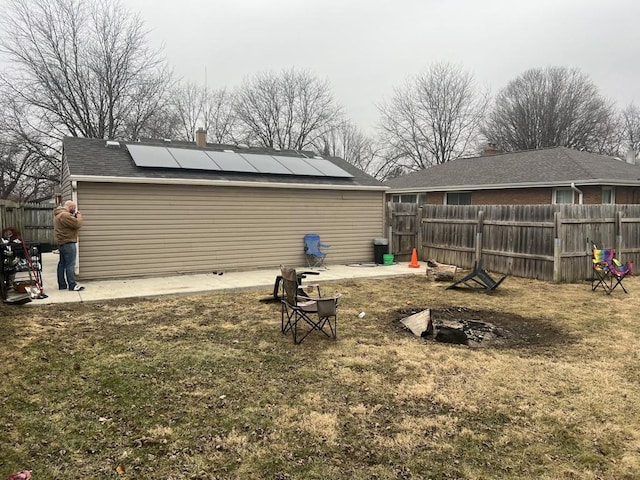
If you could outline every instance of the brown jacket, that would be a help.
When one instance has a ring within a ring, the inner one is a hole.
[[[78,241],[78,231],[82,224],[82,218],[77,218],[69,213],[67,209],[63,207],[57,207],[54,212],[54,226],[55,240],[58,245]]]

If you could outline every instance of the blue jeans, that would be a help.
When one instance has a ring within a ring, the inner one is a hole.
[[[58,246],[59,254],[59,262],[57,268],[57,278],[59,289],[64,289],[68,288],[72,290],[76,284],[74,272],[75,268],[77,248],[76,243],[67,243]]]

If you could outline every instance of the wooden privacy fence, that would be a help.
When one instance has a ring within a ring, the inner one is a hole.
[[[615,248],[617,258],[623,261],[633,260],[638,266],[640,257],[640,205],[525,205],[507,206],[503,205],[469,206],[425,205],[415,208],[414,219],[418,227],[413,238],[421,259],[456,265],[463,268],[471,268],[476,260],[482,258],[486,270],[524,277],[560,282],[580,282],[592,276],[591,251],[593,243],[603,248]],[[389,216],[391,253],[408,250],[407,245],[401,243],[403,238],[411,238],[406,231],[399,235],[394,233],[394,216]],[[412,207],[399,207],[401,212],[407,216]],[[392,204],[391,210],[402,204]],[[410,223],[405,219],[405,227]]]
[[[30,203],[20,204],[5,200],[0,200],[0,226],[2,230],[8,227],[13,227],[20,231],[25,242],[32,244],[37,243],[42,244],[44,249],[50,249],[54,244],[53,221],[53,204],[40,204]]]

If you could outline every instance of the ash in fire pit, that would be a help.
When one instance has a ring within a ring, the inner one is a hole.
[[[503,346],[525,343],[530,344],[542,339],[540,335],[541,331],[528,331],[534,326],[530,320],[512,315],[502,314],[495,312],[478,311],[460,307],[446,307],[438,309],[409,308],[397,311],[403,316],[399,320],[403,327],[412,331],[414,335],[444,343],[465,345],[470,347]]]
[[[434,327],[434,340],[438,342],[460,344],[466,345],[479,344],[485,341],[492,341],[498,338],[502,338],[506,335],[500,328],[488,323],[477,320],[459,320],[455,321],[436,321]]]

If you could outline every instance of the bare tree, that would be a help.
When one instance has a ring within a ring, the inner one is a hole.
[[[0,20],[0,48],[10,66],[0,73],[0,91],[5,99],[11,100],[3,106],[8,113],[2,123],[3,161],[3,196],[16,196],[22,199],[50,198],[52,185],[59,174],[60,140],[65,135],[99,138],[137,138],[158,111],[165,106],[171,75],[159,53],[148,49],[141,19],[124,10],[117,0],[7,0],[7,5]]]
[[[169,73],[163,72],[168,76],[163,79],[157,78],[153,81],[143,82],[133,87],[130,94],[131,98],[122,131],[116,136],[125,139],[136,140],[143,136],[158,138],[171,138],[178,127],[178,119],[172,116],[169,89],[165,81],[170,84]]]
[[[49,138],[47,134],[40,131],[28,122],[33,116],[23,107],[18,104],[9,96],[0,94],[0,198],[19,202],[26,201],[42,201],[51,198],[54,186],[58,183],[59,175],[59,143],[52,146],[47,145]]]
[[[446,63],[435,63],[423,73],[409,78],[401,87],[395,89],[394,95],[389,102],[383,103],[378,107],[381,116],[379,127],[381,138],[388,146],[386,154],[389,171],[405,171],[420,170],[436,164],[440,164],[471,153],[471,147],[478,135],[488,101],[488,95],[479,93],[472,75],[459,67]]]
[[[192,82],[189,82],[174,89],[172,106],[175,114],[178,118],[180,131],[177,138],[187,141],[195,142],[195,133],[198,127],[202,126],[206,92],[204,88]]]
[[[632,151],[636,159],[640,158],[640,109],[633,103],[627,106],[622,112],[620,117],[621,139],[622,146],[621,147],[623,156]]]
[[[599,93],[598,89],[588,76],[576,69],[570,69],[563,67],[549,67],[545,69],[530,69],[512,81],[498,93],[493,110],[483,131],[489,142],[495,143],[501,150],[512,151],[557,146],[564,146],[581,149],[586,149],[606,153],[610,148],[610,139],[615,130],[614,125],[615,115],[612,103],[605,100]]]
[[[324,134],[314,145],[315,150],[321,152],[325,155],[343,158],[343,159],[367,173],[379,179],[384,179],[385,173],[385,166],[380,153],[380,147],[375,144],[374,140],[367,136],[354,124],[348,120],[342,120],[339,124],[330,131]]]
[[[163,102],[161,106],[144,116],[143,122],[141,112],[132,111],[131,121],[127,123],[123,138],[127,139],[136,140],[146,138],[161,139],[159,138],[177,139],[181,139],[180,135],[183,130],[181,126],[181,122],[175,111],[172,104]]]
[[[0,39],[0,43],[12,64],[12,69],[2,76],[0,80],[11,93],[23,103],[38,108],[40,117],[49,125],[53,137],[67,135],[97,138],[119,138],[133,125],[142,125],[158,105],[158,99],[164,96],[170,77],[164,61],[157,52],[149,51],[141,19],[124,10],[117,0],[8,0],[9,5],[3,17],[4,34]]]
[[[238,133],[238,117],[234,109],[235,103],[235,98],[233,93],[229,92],[226,88],[216,90],[207,91],[205,95],[205,107],[203,112],[204,118],[204,127],[208,134],[209,141],[216,143],[237,143],[236,140]]]
[[[208,141],[215,143],[235,143],[236,123],[233,96],[224,88],[212,91],[196,83],[188,82],[176,86],[172,91],[171,96],[172,100],[166,108],[157,110],[159,113],[151,118],[143,132],[148,136],[152,136],[194,142],[195,138],[195,132],[202,127],[208,132]]]
[[[341,115],[341,109],[337,106],[329,87],[328,82],[319,80],[308,73],[292,69],[276,73],[271,72],[261,73],[245,81],[238,91],[236,97],[235,110],[241,131],[241,136],[250,144],[287,149],[301,150],[309,147],[320,137],[332,128]]]

